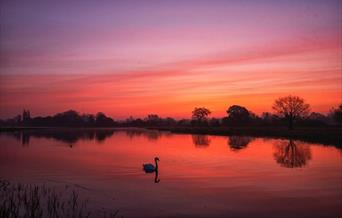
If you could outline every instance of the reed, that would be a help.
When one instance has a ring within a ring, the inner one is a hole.
[[[119,210],[107,210],[103,209],[99,210],[92,210],[88,208],[88,200],[81,200],[79,193],[75,190],[71,190],[66,186],[62,191],[55,188],[48,187],[44,185],[18,184],[12,184],[6,180],[0,179],[0,217],[4,218],[33,217],[41,218],[39,217],[60,218],[93,217],[113,218],[117,216]]]

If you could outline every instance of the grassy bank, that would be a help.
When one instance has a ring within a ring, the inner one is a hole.
[[[160,128],[151,128],[165,131],[169,131],[174,133],[195,134],[220,135],[225,136],[234,135],[238,135],[260,137],[284,138],[288,138],[300,140],[313,143],[319,143],[329,145],[333,145],[342,148],[342,128],[334,127],[298,128],[291,130],[287,128],[283,127],[230,127],[232,128],[224,127],[162,127]]]
[[[35,185],[13,184],[5,180],[0,179],[0,217],[4,218],[31,217],[47,217],[52,218],[63,217],[67,218],[76,217],[116,217],[118,211],[107,211],[103,209],[97,210],[92,210],[88,208],[88,200],[81,200],[77,191],[69,188],[60,189],[48,187],[44,185]]]

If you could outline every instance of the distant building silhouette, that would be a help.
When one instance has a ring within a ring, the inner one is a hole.
[[[27,123],[31,120],[30,111],[29,110],[25,110],[24,108],[22,115],[22,121],[23,123]]]

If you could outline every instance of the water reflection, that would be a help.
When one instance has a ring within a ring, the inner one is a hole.
[[[74,129],[46,129],[42,130],[29,130],[21,131],[5,132],[1,132],[0,134],[7,135],[15,138],[22,143],[23,146],[28,146],[32,137],[35,138],[43,138],[52,139],[66,143],[68,146],[72,147],[74,143],[78,142],[80,140],[95,140],[100,143],[104,141],[106,138],[110,137],[114,134],[115,130],[111,129],[82,129],[78,130]]]
[[[133,129],[126,129],[125,131],[127,136],[131,139],[135,138],[133,137],[138,137],[143,136],[152,141],[155,141],[159,139],[162,135],[167,134],[166,132],[163,132],[155,130],[151,130]]]
[[[22,140],[22,144],[23,146],[27,145],[28,146],[30,142],[30,135],[25,132],[22,132],[22,137],[21,135]]]
[[[155,183],[159,183],[160,182],[159,175],[159,170],[158,168],[155,172],[155,177],[154,181]]]
[[[208,135],[202,135],[194,134],[193,136],[192,134],[193,145],[194,143],[195,147],[200,148],[204,148],[209,146],[211,141]]]
[[[126,135],[131,139],[133,139],[133,138],[138,136],[138,137],[142,135],[143,134],[142,131],[141,131],[137,129],[131,129],[126,131],[125,130]]]
[[[305,144],[301,144],[299,143],[295,144],[293,140],[290,139],[287,143],[286,141],[281,141],[274,145],[275,150],[274,155],[274,157],[278,164],[282,165],[281,166],[289,168],[304,167],[311,158],[311,150],[309,145]]]
[[[228,144],[231,150],[236,151],[238,151],[247,147],[248,145],[254,138],[246,136],[229,136],[228,140]]]
[[[0,135],[7,135],[13,137],[19,141],[21,141],[22,146],[28,146],[32,137],[35,138],[43,138],[52,139],[66,143],[68,146],[73,147],[73,145],[80,140],[95,140],[100,143],[104,142],[108,138],[112,136],[120,131],[124,131],[129,138],[131,139],[135,137],[145,137],[149,140],[153,141],[157,141],[162,135],[169,136],[172,134],[168,132],[163,132],[155,130],[133,129],[74,129],[60,128],[56,129],[50,128],[52,129],[40,129],[26,130],[22,130],[7,132],[0,132]]]
[[[119,208],[124,217],[157,217],[178,217],[182,215],[190,217],[270,217],[283,213],[283,217],[305,216],[310,217],[340,217],[341,193],[337,191],[342,179],[341,151],[333,147],[281,139],[254,138],[241,136],[218,136],[159,133],[152,133],[148,130],[106,130],[84,129],[82,134],[76,130],[67,129],[65,130],[53,129],[49,132],[42,130],[31,130],[24,132],[0,133],[0,170],[2,178],[29,184],[47,183],[47,185],[64,184],[81,187],[87,199],[95,199],[97,203],[93,207],[100,205],[106,208]],[[155,156],[162,157],[158,171],[145,175],[141,168],[143,163],[152,161]],[[77,143],[63,143],[70,140],[69,135],[76,135]],[[25,150],[20,147],[23,142],[31,146]],[[284,168],[302,166],[309,163],[311,167],[295,168]],[[54,140],[62,137],[64,141],[61,143]],[[51,133],[51,131],[63,131],[63,133]],[[97,138],[103,140],[100,147]],[[75,146],[75,150],[65,146]],[[36,139],[37,135],[45,138]],[[8,134],[13,135],[9,139]],[[288,207],[289,202],[293,204]]]

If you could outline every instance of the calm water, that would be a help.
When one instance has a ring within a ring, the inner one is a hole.
[[[265,138],[209,136],[167,133],[154,131],[128,130],[113,131],[109,130],[41,130],[12,133],[0,133],[0,177],[13,182],[43,184],[54,186],[65,185],[77,187],[89,199],[93,207],[115,208],[119,210],[119,215],[126,217],[328,217],[342,217],[342,151],[334,147],[305,143],[298,141],[266,139]],[[159,156],[159,183],[155,183],[155,174],[145,174],[142,170],[142,163],[152,162],[155,156]]]

